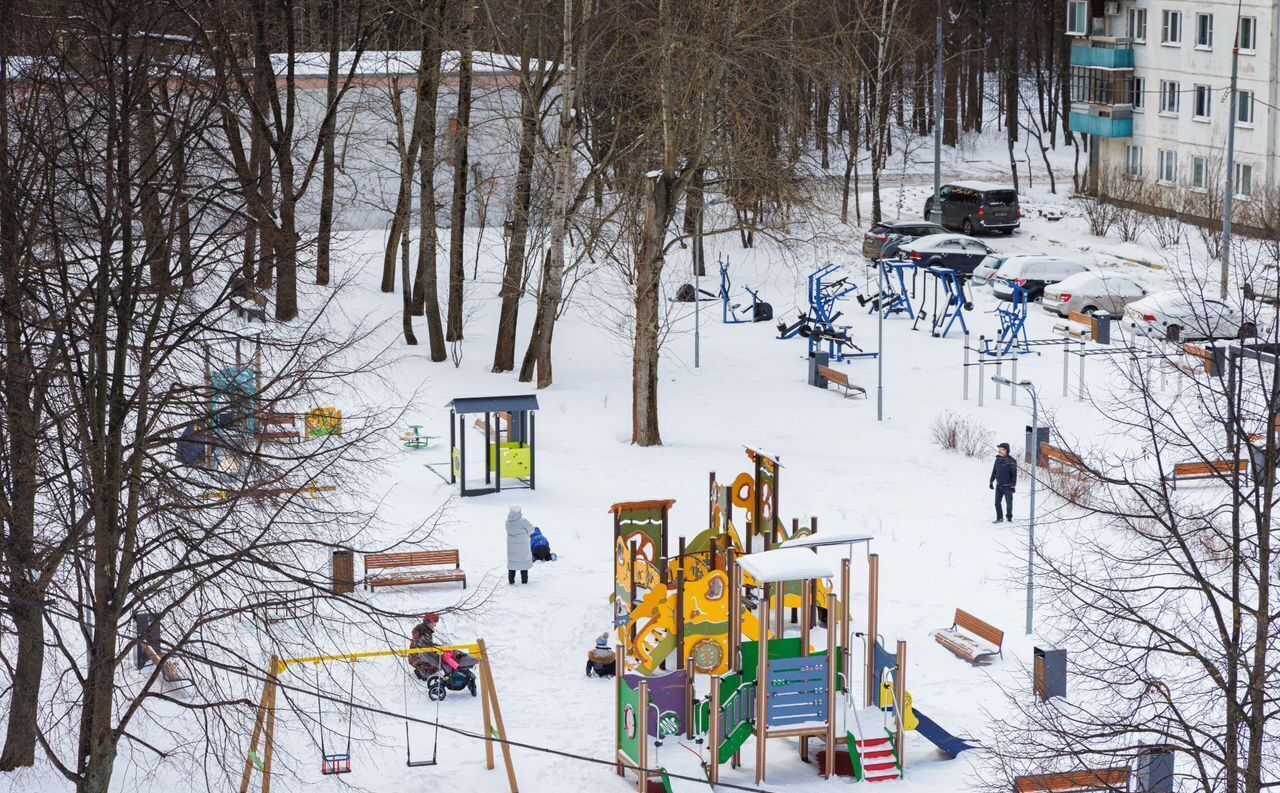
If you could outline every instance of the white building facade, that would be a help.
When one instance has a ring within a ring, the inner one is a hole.
[[[1280,1],[1242,0],[1237,20],[1237,3],[1217,0],[1068,0],[1067,36],[1072,37],[1071,58],[1072,71],[1070,129],[1090,136],[1090,178],[1102,195],[1115,194],[1116,179],[1127,174],[1154,186],[1142,193],[1144,203],[1189,216],[1212,219],[1224,189],[1233,41],[1239,28],[1240,43],[1233,192],[1240,201],[1242,220],[1280,178],[1280,152],[1276,108],[1280,104],[1276,26],[1280,18]]]

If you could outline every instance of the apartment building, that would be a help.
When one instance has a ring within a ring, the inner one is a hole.
[[[1175,212],[1211,219],[1223,189],[1228,131],[1232,45],[1238,29],[1240,45],[1237,106],[1234,121],[1236,135],[1234,193],[1242,202],[1259,201],[1270,185],[1278,185],[1280,161],[1276,109],[1280,105],[1276,25],[1280,17],[1280,3],[1275,0],[1236,0],[1068,0],[1067,35],[1072,38],[1070,129],[1090,136],[1090,177],[1099,193],[1114,196],[1118,175],[1138,176],[1155,187],[1143,191],[1143,202]]]

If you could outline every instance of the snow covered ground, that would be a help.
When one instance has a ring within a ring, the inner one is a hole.
[[[884,422],[876,421],[874,359],[844,365],[852,381],[867,388],[872,398],[853,400],[807,386],[804,342],[776,340],[773,323],[722,325],[717,302],[702,305],[700,368],[693,367],[693,317],[682,305],[663,353],[660,390],[663,447],[643,449],[630,446],[630,360],[626,342],[606,330],[619,322],[607,300],[584,286],[556,332],[556,385],[538,394],[538,489],[452,501],[436,541],[459,549],[472,586],[383,590],[371,596],[393,609],[430,611],[468,600],[484,602],[473,611],[448,615],[442,632],[449,641],[487,640],[509,736],[514,740],[607,761],[613,753],[613,685],[583,676],[584,655],[596,636],[610,628],[611,502],[673,497],[672,532],[691,537],[706,525],[706,473],[716,470],[724,482],[748,467],[742,445],[757,445],[782,456],[781,514],[784,519],[817,517],[822,529],[868,532],[881,559],[881,630],[889,644],[904,638],[909,646],[908,686],[916,707],[955,734],[981,739],[991,719],[1000,717],[1000,684],[1031,694],[1028,668],[1035,639],[1022,631],[1027,487],[1016,494],[1017,523],[992,525],[988,458],[971,459],[933,446],[929,424],[947,410],[973,416],[1019,453],[1030,406],[997,399],[989,382],[986,407],[977,407],[975,370],[970,401],[962,400],[962,336],[936,340],[904,318],[888,319],[884,328]],[[438,767],[405,768],[404,723],[387,718],[363,719],[354,728],[353,774],[322,778],[313,738],[287,710],[282,712],[276,790],[338,790],[348,785],[381,791],[429,786],[458,791],[502,791],[502,770],[484,771],[481,742],[440,732]],[[495,324],[499,239],[490,231],[477,280],[468,284],[469,315],[459,366],[429,363],[417,349],[399,366],[396,401],[417,390],[404,422],[447,437],[447,402],[454,397],[530,392],[513,377],[488,373]],[[784,256],[768,246],[745,252],[728,236],[709,243],[708,259],[729,255],[735,283],[756,286],[782,319],[803,307],[807,270],[830,259],[861,280],[870,275],[851,244]],[[386,480],[384,518],[404,526],[452,498],[454,491],[424,466],[445,463],[447,440],[437,447],[402,453]],[[1054,223],[1031,216],[1019,235],[988,240],[1002,250],[1031,251],[1060,247],[1158,288],[1167,274],[1098,254],[1111,244],[1086,237],[1079,217]],[[371,233],[350,238],[344,274],[352,284],[341,304],[352,317],[387,318],[382,343],[396,338],[400,298],[376,291],[381,236]],[[521,791],[627,790],[609,766],[523,749],[513,750]],[[948,626],[959,606],[1006,630],[1004,657],[986,669],[974,669],[931,640],[930,630]],[[1061,396],[1062,354],[1053,348],[1041,356],[1024,356],[1017,375],[1036,382],[1046,410],[1082,438],[1100,432],[1099,417],[1086,405]],[[503,520],[513,504],[548,535],[559,560],[534,566],[528,586],[506,584]],[[972,781],[968,759],[948,760],[921,737],[909,735],[904,791],[954,791]],[[405,669],[397,660],[360,663],[356,694],[394,711],[405,708]],[[771,746],[768,790],[811,791],[849,783],[823,780],[780,741]],[[441,723],[479,733],[480,702],[454,694],[438,708]],[[875,349],[876,320],[848,299],[844,308],[857,343]],[[982,288],[969,318],[974,336],[995,333],[994,299]],[[418,717],[436,719],[437,708],[409,678],[407,710]],[[855,627],[865,622],[865,565],[855,559]],[[1048,338],[1055,320],[1034,307],[1027,327],[1032,338]],[[431,751],[432,732],[416,724],[410,731],[415,759]],[[908,187],[903,205],[914,213],[927,188]],[[320,650],[359,650],[335,635],[321,640]],[[749,765],[721,776],[727,782],[751,784]],[[674,260],[669,267],[675,285],[688,261]],[[1090,383],[1107,379],[1105,365],[1090,370]],[[328,715],[330,730],[345,727],[342,713]],[[533,313],[527,305],[522,316],[522,345]],[[1027,206],[1058,200],[1033,192]],[[687,751],[669,742],[665,754]]]
[[[403,450],[395,432],[384,440],[394,460],[382,481],[380,516],[396,535],[446,505],[434,542],[459,549],[471,586],[414,587],[362,593],[388,609],[413,613],[465,606],[447,615],[439,634],[449,642],[487,641],[509,739],[601,762],[520,748],[512,753],[522,792],[634,790],[613,773],[613,683],[584,677],[585,653],[611,623],[612,526],[607,507],[618,501],[673,498],[672,535],[692,537],[705,527],[707,473],[728,481],[748,467],[744,444],[776,452],[782,461],[780,517],[817,520],[820,530],[870,533],[881,563],[880,629],[890,649],[898,638],[908,642],[907,684],[916,708],[953,733],[981,741],[1003,712],[1002,687],[1031,697],[1030,660],[1037,637],[1023,635],[1027,486],[1015,498],[1016,523],[991,524],[990,457],[971,458],[937,448],[930,439],[931,422],[949,410],[974,418],[1020,455],[1030,408],[1024,395],[1017,407],[986,382],[986,406],[977,406],[977,371],[971,371],[971,399],[963,400],[963,335],[937,340],[902,316],[885,320],[883,353],[884,421],[876,420],[876,360],[844,364],[850,380],[868,389],[869,399],[850,399],[806,385],[805,342],[777,340],[774,323],[721,325],[719,302],[701,305],[701,365],[695,368],[692,306],[674,305],[660,370],[661,447],[643,449],[630,445],[630,343],[615,331],[629,322],[601,282],[584,283],[555,331],[555,385],[539,393],[537,488],[461,500],[427,465],[447,472],[448,401],[456,397],[533,393],[512,374],[491,374],[502,238],[489,229],[480,241],[478,278],[468,281],[466,334],[457,365],[427,361],[425,328],[419,323],[420,348],[405,348],[399,340],[401,296],[377,291],[383,239],[381,231],[353,232],[343,241],[334,281],[346,284],[338,306],[354,322],[383,323],[368,344],[370,353],[388,346],[400,357],[391,386],[369,393],[383,407],[407,404],[402,430],[414,423],[441,439],[421,451]],[[506,790],[500,754],[495,771],[484,770],[480,701],[454,693],[437,707],[399,659],[355,664],[354,696],[363,703],[432,720],[473,735],[439,731],[438,766],[406,768],[406,722],[384,716],[361,716],[351,725],[353,773],[322,777],[313,701],[302,698],[280,708],[274,791]],[[708,240],[708,262],[727,255],[736,287],[750,285],[773,305],[776,319],[790,319],[805,306],[805,277],[819,264],[838,263],[861,284],[875,277],[858,255],[857,229],[839,227],[822,242],[783,251],[767,243],[743,251],[735,234]],[[1168,286],[1171,273],[1134,262],[1156,262],[1168,253],[1091,237],[1078,211],[1055,223],[1038,216],[1039,206],[1071,207],[1071,200],[1046,193],[1042,179],[1023,197],[1028,216],[1018,235],[986,239],[1004,252],[1068,251],[1095,267],[1118,269],[1152,289]],[[1045,411],[1077,438],[1102,437],[1105,420],[1074,397],[1063,398],[1060,347],[1021,359],[1016,376],[1035,382]],[[920,736],[908,734],[906,779],[891,784],[908,793],[964,790],[974,782],[970,753],[950,761]],[[1005,630],[1004,656],[983,670],[959,660],[929,636],[949,624],[958,606]],[[528,586],[506,584],[504,518],[513,504],[545,532],[559,559],[534,565]],[[806,792],[848,786],[849,780],[824,781],[782,740],[771,744],[767,790]],[[916,217],[930,189],[904,176],[901,196],[886,190],[887,217]],[[877,321],[850,298],[842,307],[857,344],[875,350]],[[995,299],[982,287],[968,318],[973,338],[996,333]],[[317,653],[386,649],[370,638],[316,632]],[[154,790],[152,763],[120,763],[118,790]],[[332,753],[346,744],[347,713],[326,706],[326,745]],[[865,628],[865,561],[854,555],[855,629]],[[430,756],[436,735],[425,725],[408,728],[414,761]],[[1032,306],[1027,327],[1030,338],[1048,338],[1057,319]],[[677,250],[668,267],[668,289],[688,279],[688,250]],[[721,780],[752,787],[751,763],[736,772],[724,767]],[[530,299],[522,306],[518,353],[522,353],[534,312]],[[1107,387],[1107,366],[1090,364],[1090,389]],[[286,682],[310,688],[316,671],[302,667]],[[999,162],[982,162],[968,175],[986,178],[999,171]],[[687,751],[669,741],[658,760]],[[40,771],[13,779],[23,789]],[[701,285],[715,291],[715,269]],[[479,229],[469,229],[468,246],[476,246]]]

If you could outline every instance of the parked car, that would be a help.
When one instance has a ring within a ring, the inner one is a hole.
[[[1244,320],[1236,309],[1223,301],[1212,298],[1187,295],[1180,291],[1167,291],[1153,294],[1128,304],[1124,312],[1125,324],[1135,331],[1172,341],[1221,339],[1256,336],[1256,326],[1251,322]]]
[[[933,234],[947,233],[947,229],[933,223],[911,220],[901,220],[897,221],[884,221],[873,225],[863,237],[862,248],[862,255],[868,259],[885,258],[895,255],[900,245],[909,241]]]
[[[1027,299],[1033,301],[1041,298],[1046,287],[1078,273],[1088,272],[1088,268],[1081,262],[1066,258],[1051,256],[1026,256],[1010,259],[1000,268],[992,286],[992,293],[998,298],[1004,300],[1012,300],[1014,291],[1012,284],[1016,284],[1025,290]]]
[[[985,258],[974,271],[972,275],[972,285],[979,286],[989,284],[997,277],[998,272],[1007,262],[1021,258],[1034,257],[1042,257],[1042,254],[1013,253],[1005,253],[997,252]]]
[[[993,249],[980,241],[964,235],[947,233],[927,236],[901,245],[898,251],[900,257],[912,259],[918,266],[926,267],[935,266],[950,268],[968,277],[984,258],[994,253]]]
[[[981,231],[999,231],[1009,235],[1019,227],[1022,214],[1016,190],[1010,187],[978,182],[958,182],[942,186],[939,191],[941,206],[941,224],[949,229],[959,229],[969,236]],[[926,200],[923,217],[931,219],[935,195]]]
[[[1041,305],[1046,311],[1065,318],[1072,312],[1088,314],[1098,311],[1104,311],[1118,317],[1123,315],[1126,305],[1147,295],[1147,290],[1129,278],[1114,273],[1102,272],[1083,272],[1068,277],[1057,283],[1044,288]]]

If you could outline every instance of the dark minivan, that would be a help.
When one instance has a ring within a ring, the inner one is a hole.
[[[957,182],[940,187],[942,219],[941,223],[948,228],[959,230],[970,236],[983,231],[999,231],[1009,235],[1019,227],[1022,214],[1018,201],[1018,194],[1013,188],[977,182]],[[932,212],[934,197],[932,196],[925,202],[924,217],[929,220]]]

